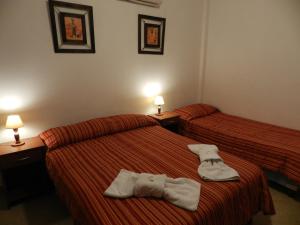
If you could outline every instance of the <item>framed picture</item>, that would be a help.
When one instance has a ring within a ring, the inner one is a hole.
[[[54,47],[55,53],[95,53],[94,29],[93,20],[93,8],[90,6],[65,2],[49,0],[49,5],[51,24]]]
[[[163,54],[164,52],[164,39],[165,33],[166,19],[164,18],[150,16],[138,14],[138,53],[141,54]]]

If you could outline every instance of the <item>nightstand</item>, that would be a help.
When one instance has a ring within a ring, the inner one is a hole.
[[[154,114],[148,115],[153,118],[159,122],[161,126],[169,130],[174,132],[178,132],[179,119],[180,115],[174,112],[164,112],[160,115]]]
[[[8,143],[0,143],[0,171],[1,179],[0,183],[1,191],[3,195],[6,207],[8,207],[12,204],[17,202],[23,199],[34,195],[42,192],[49,189],[49,180],[46,169],[45,164],[45,156],[47,149],[42,140],[38,137],[35,137],[22,140],[26,142],[23,146],[13,147],[11,145],[12,142]]]

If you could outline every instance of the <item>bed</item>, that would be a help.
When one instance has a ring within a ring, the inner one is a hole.
[[[300,131],[290,129],[272,125],[222,113],[214,107],[206,104],[193,104],[175,110],[176,113],[180,114],[180,130],[181,134],[199,141],[205,143],[215,144],[222,147],[223,150],[255,163],[268,171],[278,172],[282,174],[298,185],[300,184]]]
[[[47,167],[50,175],[60,196],[68,208],[76,224],[85,225],[112,224],[177,224],[246,225],[255,213],[262,211],[266,214],[274,214],[274,207],[264,175],[260,168],[251,163],[222,151],[219,153],[227,164],[237,170],[241,176],[240,181],[228,182],[203,182],[197,173],[199,158],[187,149],[187,144],[199,142],[171,132],[158,125],[156,121],[147,116],[141,115],[119,115],[105,118],[94,119],[73,125],[49,129],[40,135],[49,149],[46,157]],[[136,172],[146,172],[158,174],[163,173],[172,178],[185,177],[193,179],[201,183],[201,194],[200,201],[197,211],[193,212],[179,208],[163,200],[147,198],[114,199],[102,196],[104,192],[122,168]]]

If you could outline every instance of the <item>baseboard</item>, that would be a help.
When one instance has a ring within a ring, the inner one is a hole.
[[[291,197],[295,198],[298,201],[300,201],[300,185],[289,179],[285,176],[281,174],[276,172],[268,171],[264,170],[265,173],[268,179],[269,183],[270,186],[275,189],[285,193]]]

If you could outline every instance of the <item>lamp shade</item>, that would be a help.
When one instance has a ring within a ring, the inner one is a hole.
[[[155,105],[164,105],[164,100],[162,96],[156,96],[154,102]]]
[[[24,125],[20,116],[18,115],[9,115],[7,118],[6,124],[6,128],[9,129],[14,129],[19,128],[24,126]]]

